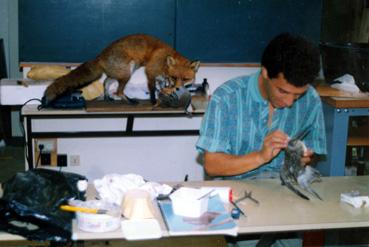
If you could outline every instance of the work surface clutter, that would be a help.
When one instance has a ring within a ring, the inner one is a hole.
[[[250,181],[215,181],[164,183],[153,181],[146,181],[142,176],[135,174],[108,174],[101,178],[90,181],[81,175],[44,169],[36,169],[18,173],[14,177],[2,184],[3,193],[0,206],[1,216],[0,229],[33,240],[67,241],[71,240],[124,239],[130,240],[153,239],[170,236],[205,235],[224,235],[235,236],[246,233],[274,232],[357,227],[369,227],[369,183],[367,177],[323,177],[321,182],[313,185],[314,189],[321,195],[322,200],[313,197],[309,200],[302,199],[280,184],[279,179],[266,179]],[[15,219],[21,223],[15,226],[11,221]],[[4,215],[12,215],[11,220]]]

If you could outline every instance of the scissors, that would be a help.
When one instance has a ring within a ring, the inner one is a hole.
[[[245,199],[249,199],[258,205],[259,205],[259,201],[252,197],[252,191],[249,192],[245,191],[244,194],[244,196],[236,200],[235,203],[237,203]]]

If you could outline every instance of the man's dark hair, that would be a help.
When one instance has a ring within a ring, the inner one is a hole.
[[[297,87],[301,87],[313,82],[318,74],[320,67],[320,55],[318,47],[309,41],[300,36],[289,34],[291,33],[282,33],[274,38],[267,46],[263,52],[261,64],[267,69],[269,78],[277,78],[279,73],[283,73],[286,80],[291,84]]]

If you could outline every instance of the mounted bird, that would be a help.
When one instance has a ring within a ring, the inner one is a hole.
[[[319,171],[309,165],[304,165],[301,160],[302,157],[307,148],[302,140],[308,133],[308,131],[306,131],[289,140],[287,148],[285,150],[285,159],[280,171],[280,177],[282,185],[286,185],[289,189],[302,198],[307,200],[311,200],[302,191],[302,190],[306,191],[313,195],[319,199],[322,200],[319,194],[311,188],[311,183],[321,180],[321,175]]]

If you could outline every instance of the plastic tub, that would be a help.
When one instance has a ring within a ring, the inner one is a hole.
[[[174,214],[186,217],[196,218],[200,216],[207,211],[208,207],[208,203],[210,194],[209,191],[206,191],[199,189],[185,187],[181,187],[170,195],[171,200]]]
[[[79,212],[75,215],[77,215],[77,225],[80,230],[87,232],[95,232],[97,233],[113,231],[119,228],[121,224],[121,220],[120,216],[113,216],[105,214],[97,214],[81,213]]]
[[[116,205],[100,200],[92,200],[88,201],[79,202],[74,206],[86,207],[86,208],[110,210],[112,212],[118,212],[113,215],[107,214],[97,214],[77,212],[76,215],[77,221],[77,225],[80,230],[88,232],[106,232],[113,231],[119,228],[121,224],[121,220],[120,207]]]

